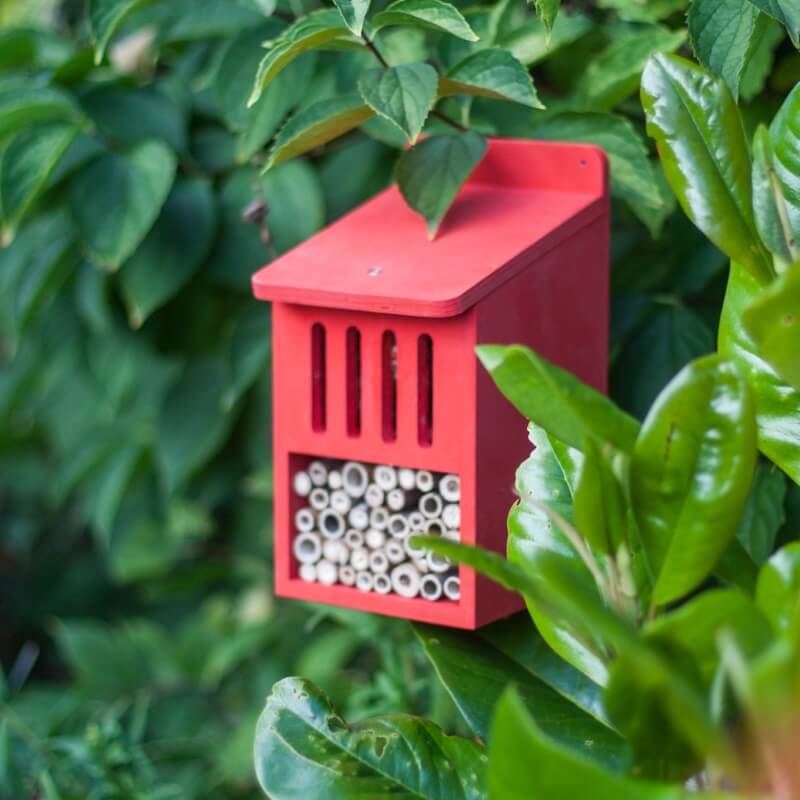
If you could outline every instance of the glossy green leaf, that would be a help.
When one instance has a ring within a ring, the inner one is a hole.
[[[485,796],[485,758],[481,749],[474,742],[446,735],[433,723],[417,717],[399,715],[371,718],[350,726],[336,713],[327,697],[307,681],[287,677],[273,687],[257,726],[254,749],[257,776],[263,790],[274,800],[333,800],[351,797],[390,797],[403,799],[446,800],[455,796],[467,800],[482,800]]]
[[[800,622],[800,542],[793,542],[775,553],[762,568],[758,579],[756,597],[757,604],[767,616],[776,632],[785,631],[797,627]]]
[[[616,556],[619,547],[627,542],[628,508],[623,489],[613,469],[614,450],[610,447],[601,445],[587,436],[582,449],[584,457],[579,481],[575,492],[573,513],[576,527],[593,548],[607,555]]]
[[[268,52],[261,62],[248,105],[253,106],[257,102],[268,85],[291,62],[306,51],[336,42],[357,45],[359,40],[355,39],[345,25],[341,14],[336,10],[319,10],[300,18],[282,32],[278,38],[267,44]]]
[[[419,625],[415,630],[440,679],[475,734],[487,741],[494,706],[510,683],[515,686],[537,724],[555,740],[600,762],[618,769],[625,763],[625,749],[622,740],[607,727],[552,689],[527,664],[496,648],[482,636]],[[517,627],[520,647],[525,640],[539,640],[539,651],[546,649],[530,621],[523,620]],[[561,662],[562,669],[575,673],[566,663]]]
[[[544,428],[559,440],[577,449],[582,447],[586,437],[592,436],[625,452],[631,452],[639,429],[638,422],[617,407],[604,395],[583,383],[572,374],[548,362],[526,347],[485,345],[478,347],[478,356],[500,390],[527,419]]]
[[[749,2],[781,23],[786,29],[796,47],[800,47],[800,9],[793,0],[749,0]]]
[[[69,95],[56,89],[32,86],[19,87],[15,86],[6,88],[0,83],[0,140],[24,127],[40,122],[53,121],[71,122],[77,125],[86,126],[86,120],[78,107]]]
[[[265,167],[266,170],[282,162],[311,150],[359,126],[375,115],[373,111],[358,95],[348,95],[319,101],[301,110],[292,116],[276,136]]]
[[[95,47],[95,60],[97,64],[101,63],[105,53],[114,35],[124,23],[126,19],[136,11],[156,1],[154,0],[89,0],[89,20],[90,28]]]
[[[679,374],[660,395],[644,423],[634,451],[631,466],[631,497],[649,567],[655,582],[653,602],[660,605],[678,599],[693,589],[709,574],[735,534],[745,505],[756,462],[756,436],[753,399],[743,374],[735,364],[713,355],[692,363]]]
[[[478,37],[459,10],[453,5],[445,0],[394,0],[386,9],[376,14],[372,20],[372,26],[375,31],[388,26],[401,25],[410,25],[448,34],[467,41],[478,41]]]
[[[764,462],[758,465],[745,509],[736,535],[738,541],[755,564],[760,565],[764,563],[773,551],[778,533],[785,520],[784,501],[786,493],[786,482],[784,474],[773,464]]]
[[[743,324],[743,314],[764,291],[758,282],[740,265],[732,263],[719,330],[719,351],[739,364],[751,385],[756,405],[759,449],[797,483],[800,483],[800,416],[796,412],[800,405],[800,392],[785,381],[759,352],[757,345]]]
[[[776,172],[774,152],[769,132],[763,125],[756,130],[753,143],[753,204],[756,223],[762,239],[771,252],[784,262],[789,263],[797,259],[799,252],[797,238],[790,218],[788,206],[782,183]]]
[[[454,66],[439,82],[439,92],[442,97],[463,95],[484,97],[515,102],[534,108],[542,109],[544,106],[539,99],[529,72],[510,52],[500,48],[488,48],[472,54]]]
[[[363,100],[376,114],[396,125],[409,141],[414,142],[422,131],[429,114],[437,99],[438,76],[436,70],[428,64],[416,63],[381,69],[369,70],[361,75],[358,81],[358,89]]]
[[[618,776],[601,768],[589,760],[556,743],[540,729],[516,691],[508,690],[499,701],[493,724],[489,750],[488,780],[490,796],[493,800],[529,800],[534,797],[570,798],[574,800],[597,800],[602,797],[617,800],[690,800],[694,795],[678,785],[651,783]],[[708,800],[722,800],[724,795],[705,792],[702,796]]]
[[[561,0],[532,0],[537,14],[542,21],[545,27],[548,31],[552,29],[558,14],[561,4]]]
[[[800,390],[800,312],[800,262],[791,268],[757,296],[754,302],[744,311],[743,320],[746,329],[756,344],[759,352],[791,386]]]
[[[119,279],[132,327],[139,328],[154,311],[163,305],[189,281],[208,255],[216,233],[216,214],[215,201],[209,182],[199,179],[177,182],[166,202],[156,223],[139,248],[120,270]]]
[[[686,42],[686,32],[682,30],[673,31],[661,26],[649,26],[629,35],[614,37],[607,47],[589,62],[578,81],[576,92],[581,103],[594,110],[609,111],[634,94],[638,88],[641,74],[649,58],[657,52],[674,52]]]
[[[171,188],[176,168],[176,158],[170,149],[158,142],[147,142],[136,147],[125,156],[109,153],[96,159],[74,177],[69,186],[70,208],[81,236],[92,258],[105,268],[116,269],[136,250],[156,220]]]
[[[699,61],[727,83],[734,97],[738,97],[740,84],[746,66],[766,29],[766,20],[754,5],[743,0],[692,0],[688,14],[688,25],[693,47]]]
[[[336,6],[339,10],[347,26],[355,36],[361,36],[364,23],[371,4],[370,0],[334,0]]]
[[[726,84],[712,77],[703,68],[675,55],[657,55],[649,60],[642,77],[642,101],[647,117],[647,131],[656,141],[665,173],[685,213],[729,257],[740,262],[761,282],[767,282],[772,274],[771,260],[757,234],[751,203],[751,166],[748,146],[738,109]]]
[[[656,165],[649,157],[644,139],[629,120],[621,116],[596,112],[565,112],[554,116],[535,128],[534,133],[536,138],[590,143],[602,147],[609,158],[611,169],[611,188],[614,196],[624,201],[635,215],[647,226],[653,236],[658,235],[667,217],[673,212],[675,205],[669,191],[662,189],[663,179],[658,175]]]
[[[44,190],[53,172],[78,134],[78,129],[70,123],[55,122],[38,124],[22,130],[11,139],[0,155],[0,240],[12,238],[20,223]]]
[[[486,153],[487,144],[484,138],[472,131],[460,134],[432,136],[420,142],[402,154],[397,162],[395,174],[399,189],[409,206],[423,216],[427,222],[429,237],[433,238],[459,190]]]

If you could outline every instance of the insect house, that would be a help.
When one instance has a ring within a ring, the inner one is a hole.
[[[412,545],[415,533],[436,534],[504,553],[516,467],[530,454],[525,421],[501,395],[474,355],[477,344],[525,344],[599,389],[607,388],[609,215],[607,161],[602,151],[591,146],[544,142],[493,140],[479,166],[461,190],[435,240],[429,241],[424,221],[407,207],[396,187],[383,192],[257,273],[252,281],[256,298],[272,302],[274,421],[275,584],[278,595],[472,630],[520,609],[522,600],[483,577]]]

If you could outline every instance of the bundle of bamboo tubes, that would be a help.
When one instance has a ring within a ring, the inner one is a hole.
[[[305,504],[295,513],[293,549],[301,580],[328,585],[340,584],[366,592],[393,593],[406,598],[420,597],[433,602],[443,599],[457,601],[461,598],[459,572],[450,561],[426,550],[413,546],[410,539],[416,534],[438,535],[455,540],[460,540],[460,483],[458,475],[350,461],[315,460],[293,475],[293,491]]]

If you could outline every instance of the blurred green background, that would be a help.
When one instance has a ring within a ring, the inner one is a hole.
[[[264,42],[309,0],[281,1],[275,14],[266,0],[171,0],[131,16],[103,63],[95,66],[84,5],[80,0],[0,1],[0,319],[0,798],[257,798],[251,758],[253,726],[272,683],[285,675],[301,674],[325,689],[348,720],[394,709],[425,714],[452,732],[462,728],[406,623],[275,600],[270,589],[269,309],[249,298],[250,273],[389,183],[398,144],[382,125],[374,125],[260,176],[264,150],[291,109],[344,89],[361,67],[359,54],[307,54],[290,67],[250,112],[245,108]],[[541,113],[503,103],[473,104],[473,124],[489,134],[594,141],[610,151],[614,176],[614,312],[611,385],[617,402],[640,417],[660,388],[689,360],[712,350],[727,266],[724,257],[678,212],[645,136],[636,92],[640,70],[652,48],[684,46],[685,1],[663,0],[646,7],[632,0],[567,3],[550,39],[521,2],[503,43],[532,69],[549,110]],[[798,57],[773,25],[742,81],[743,108],[749,127],[768,117],[800,74]],[[428,57],[424,33],[387,34],[382,47],[396,60]]]

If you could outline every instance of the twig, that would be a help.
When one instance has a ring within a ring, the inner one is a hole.
[[[388,68],[389,64],[382,55],[373,41],[366,36],[362,36],[362,40],[367,47],[373,54],[382,66]]]

